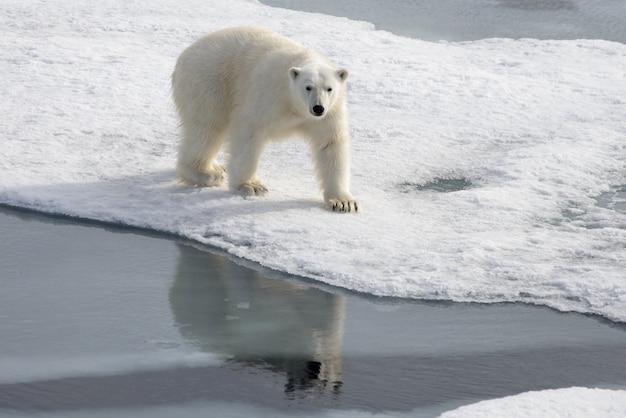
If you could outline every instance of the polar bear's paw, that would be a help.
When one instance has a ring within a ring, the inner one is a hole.
[[[350,212],[360,212],[359,206],[357,201],[353,200],[329,199],[326,203],[326,207],[331,210],[335,212],[341,212],[345,213]]]
[[[202,172],[185,167],[178,166],[178,175],[182,182],[190,186],[201,187],[214,187],[219,186],[224,182],[226,170],[222,165],[213,164],[212,168],[202,171]]]
[[[247,182],[242,184],[238,188],[239,192],[247,196],[262,196],[266,194],[268,190],[264,185],[259,182]]]

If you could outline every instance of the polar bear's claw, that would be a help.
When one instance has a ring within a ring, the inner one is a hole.
[[[359,207],[357,202],[353,200],[349,200],[345,201],[336,199],[330,199],[327,204],[330,209],[335,212],[341,212],[345,213],[350,212],[359,212]]]

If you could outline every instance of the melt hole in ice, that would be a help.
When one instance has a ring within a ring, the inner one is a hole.
[[[473,187],[472,182],[466,178],[462,177],[460,178],[435,178],[428,182],[423,184],[408,182],[401,183],[400,186],[401,190],[406,193],[413,191],[432,191],[444,193],[456,192],[469,189]]]
[[[611,209],[622,213],[626,213],[626,185],[622,185],[614,188],[609,192],[604,193],[596,198],[597,204],[600,207],[607,209]]]

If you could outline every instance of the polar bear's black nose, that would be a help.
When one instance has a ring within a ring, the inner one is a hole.
[[[312,109],[315,116],[322,116],[325,110],[323,106],[321,105],[314,105]]]

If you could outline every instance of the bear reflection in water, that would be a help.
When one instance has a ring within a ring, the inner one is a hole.
[[[296,282],[269,278],[258,272],[236,264],[224,257],[201,251],[191,251],[188,247],[180,251],[176,280],[170,290],[169,299],[176,323],[183,337],[203,351],[225,356],[231,361],[248,366],[253,365],[286,374],[285,392],[292,395],[300,391],[323,390],[338,392],[341,386],[341,355],[345,302],[345,297],[325,292]]]

